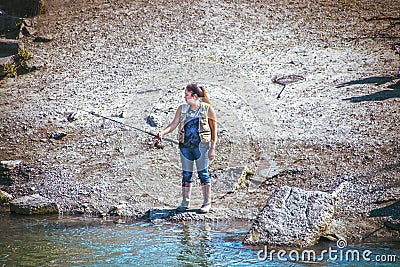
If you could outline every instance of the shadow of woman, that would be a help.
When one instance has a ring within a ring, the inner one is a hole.
[[[340,84],[335,87],[337,88],[341,88],[353,85],[372,84],[376,85],[377,86],[383,85],[390,82],[394,81],[394,80],[399,78],[400,77],[392,76],[375,76],[373,77],[364,78],[357,80],[355,80]]]
[[[400,98],[400,80],[396,83],[388,86],[387,88],[391,88],[389,90],[385,90],[367,95],[342,99],[348,101],[349,101],[354,103],[368,101],[381,101],[393,98]],[[352,84],[356,84],[358,83],[354,83]],[[378,85],[377,83],[374,84]]]

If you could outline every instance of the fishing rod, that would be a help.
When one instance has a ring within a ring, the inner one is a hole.
[[[101,118],[109,120],[122,125],[129,128],[145,133],[154,137],[158,137],[158,135],[140,128],[129,125],[114,119],[109,117],[103,116],[105,115],[98,114],[92,111],[82,110],[84,109],[77,109],[92,115]],[[163,138],[161,139],[176,144],[180,144],[176,141],[168,138]],[[160,144],[156,142],[155,146],[158,148],[162,148],[161,144]]]

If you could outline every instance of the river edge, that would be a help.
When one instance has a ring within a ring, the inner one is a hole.
[[[293,257],[307,253],[312,249],[316,255],[313,261],[321,263],[356,262],[362,266],[369,266],[362,253],[371,251],[368,257],[373,260],[375,255],[393,256],[399,251],[395,244],[386,243],[358,245],[349,245],[345,251],[360,251],[359,259],[353,258],[347,259],[344,253],[341,257],[335,246],[328,243],[323,243],[304,251],[300,249],[280,248],[287,253],[279,256],[268,247],[248,247],[240,244],[240,235],[245,233],[245,226],[232,223],[213,224],[200,222],[187,224],[163,223],[150,224],[145,222],[121,224],[113,222],[106,222],[100,219],[96,222],[89,218],[63,217],[59,219],[53,219],[46,216],[36,217],[25,217],[1,220],[0,229],[7,229],[5,238],[1,240],[2,247],[1,251],[3,264],[44,265],[43,264],[51,262],[54,266],[62,265],[65,261],[72,265],[77,262],[89,264],[101,263],[105,261],[116,263],[122,261],[137,264],[160,265],[164,266],[183,262],[181,258],[170,257],[170,253],[179,249],[183,245],[191,250],[200,244],[210,249],[200,255],[209,259],[207,265],[218,264],[230,265],[239,261],[242,265],[263,266],[266,261],[271,263],[279,261],[281,266],[290,259],[291,265],[294,261],[301,264],[307,261],[303,257],[296,260]],[[142,256],[148,249],[152,250],[155,246],[160,250],[159,254],[164,261],[160,263],[160,257]],[[331,253],[322,259],[322,252],[329,251],[331,247]],[[191,259],[191,264],[199,263],[199,259]],[[116,246],[124,252],[120,252],[115,256]],[[29,258],[22,257],[19,253],[30,254]],[[68,243],[69,250],[62,249],[65,243]],[[55,254],[50,252],[60,249],[60,253]],[[387,260],[387,267],[393,262],[393,257],[391,261]],[[86,236],[83,244],[80,236]],[[100,247],[102,255],[96,254]],[[13,242],[22,239],[27,242]],[[226,248],[215,250],[216,246]],[[382,244],[387,248],[382,250]],[[265,255],[267,248],[269,253]],[[172,251],[167,248],[173,247]],[[219,257],[221,252],[223,257]],[[24,232],[29,229],[28,233]]]
[[[33,54],[45,61],[46,68],[27,75],[2,81],[2,136],[8,143],[2,146],[2,159],[23,159],[22,175],[15,178],[12,186],[2,185],[2,189],[16,196],[38,193],[57,201],[64,213],[105,214],[120,204],[128,204],[130,213],[139,215],[154,207],[171,208],[179,203],[179,173],[171,168],[164,154],[151,148],[151,139],[122,131],[115,125],[84,115],[75,123],[68,123],[66,117],[78,107],[90,108],[113,116],[125,111],[134,115],[131,95],[154,85],[153,77],[166,77],[174,64],[186,65],[194,58],[210,65],[221,65],[232,71],[239,70],[258,88],[258,92],[268,104],[268,111],[273,119],[273,135],[267,153],[281,171],[270,177],[257,176],[253,178],[261,183],[219,199],[211,218],[216,217],[254,219],[273,190],[283,185],[291,185],[310,190],[331,191],[345,180],[354,185],[343,194],[333,231],[353,241],[359,240],[373,233],[369,238],[398,237],[398,231],[382,228],[386,218],[372,218],[368,215],[371,210],[394,203],[399,200],[398,133],[398,80],[394,75],[398,62],[389,48],[388,41],[377,39],[358,40],[358,43],[347,42],[336,35],[355,36],[370,31],[373,25],[359,22],[374,8],[391,15],[390,1],[384,5],[366,3],[343,10],[333,2],[326,5],[291,4],[288,21],[278,20],[278,14],[288,11],[277,4],[234,5],[220,2],[217,9],[201,2],[185,5],[184,10],[194,9],[198,12],[208,12],[218,21],[200,21],[215,28],[200,34],[194,25],[183,23],[188,13],[176,11],[165,2],[158,6],[142,3],[128,4],[120,1],[114,6],[99,1],[101,9],[92,3],[59,7],[54,0],[54,9],[37,19],[38,32],[55,36],[55,41],[49,44],[35,44],[29,39],[24,40],[27,47],[32,47]],[[276,74],[283,74],[294,71],[302,73],[307,78],[305,83],[289,86],[296,90],[296,95],[286,89],[278,102],[275,98],[280,89],[269,79]],[[170,42],[174,34],[191,36],[199,34],[215,47],[184,45],[178,40]],[[331,14],[329,19],[310,23],[315,11],[325,14],[339,9],[351,23],[347,25]],[[282,24],[289,34],[306,27],[291,43],[277,30]],[[130,26],[119,32],[112,32],[103,25],[113,25],[113,18],[118,18],[115,29],[122,23]],[[67,138],[59,141],[49,137],[56,132],[67,132]],[[315,27],[325,28],[332,23],[339,26],[334,31],[318,31]],[[240,5],[246,6],[248,13],[232,16]],[[109,54],[110,49],[129,54],[128,58]],[[238,159],[229,159],[229,166],[238,166],[244,164]],[[227,142],[221,144],[221,151],[232,151],[232,146]],[[248,151],[247,144],[237,143],[237,151]],[[250,165],[255,159],[246,152],[245,165]],[[168,181],[166,188],[160,187],[158,180],[160,176]],[[222,161],[214,167],[217,171],[228,166]],[[300,8],[305,8],[307,16],[301,20]],[[217,32],[222,32],[223,43],[215,38]],[[256,154],[265,154],[264,147],[257,147]],[[260,17],[257,9],[263,9],[267,15]],[[178,17],[178,27],[171,19],[171,15]],[[268,26],[260,29],[254,26],[261,22]],[[154,101],[158,94],[147,97],[149,102]],[[138,114],[132,121],[143,119],[142,114]],[[155,19],[168,10],[161,21]],[[172,84],[180,85],[183,79],[178,79]],[[141,160],[140,152],[145,152],[145,161]],[[223,52],[224,44],[229,43],[227,52]],[[254,135],[255,143],[263,138]],[[157,178],[150,182],[145,176]],[[132,148],[129,143],[140,143]],[[136,29],[134,35],[127,29]],[[163,51],[162,57],[154,51]],[[176,57],[176,49],[182,56]],[[195,199],[201,199],[198,191]],[[83,17],[88,23],[81,23]],[[381,64],[383,56],[386,64]]]

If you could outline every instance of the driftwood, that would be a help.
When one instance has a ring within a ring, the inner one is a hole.
[[[376,16],[374,17],[369,18],[365,18],[363,19],[367,22],[374,21],[382,20],[395,21],[400,21],[400,17],[390,17]]]
[[[367,36],[344,38],[345,40],[352,41],[356,41],[364,39],[390,39],[395,40],[400,39],[400,36],[396,35],[391,35],[383,33],[371,33],[371,35]],[[388,21],[390,22],[390,26],[383,30],[386,31],[393,28],[398,25],[400,25],[400,17],[382,16],[374,16],[376,17],[367,18],[363,18],[365,22],[380,21]]]
[[[365,18],[363,19],[367,22],[378,21],[389,21],[390,25],[386,30],[390,29],[396,26],[396,25],[400,25],[400,17],[381,16],[376,16],[374,17],[369,18]]]

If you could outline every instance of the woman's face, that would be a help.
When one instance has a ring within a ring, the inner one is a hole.
[[[198,99],[197,95],[196,95],[190,91],[186,89],[185,90],[185,94],[184,98],[187,103],[190,104],[194,104],[196,103]]]

